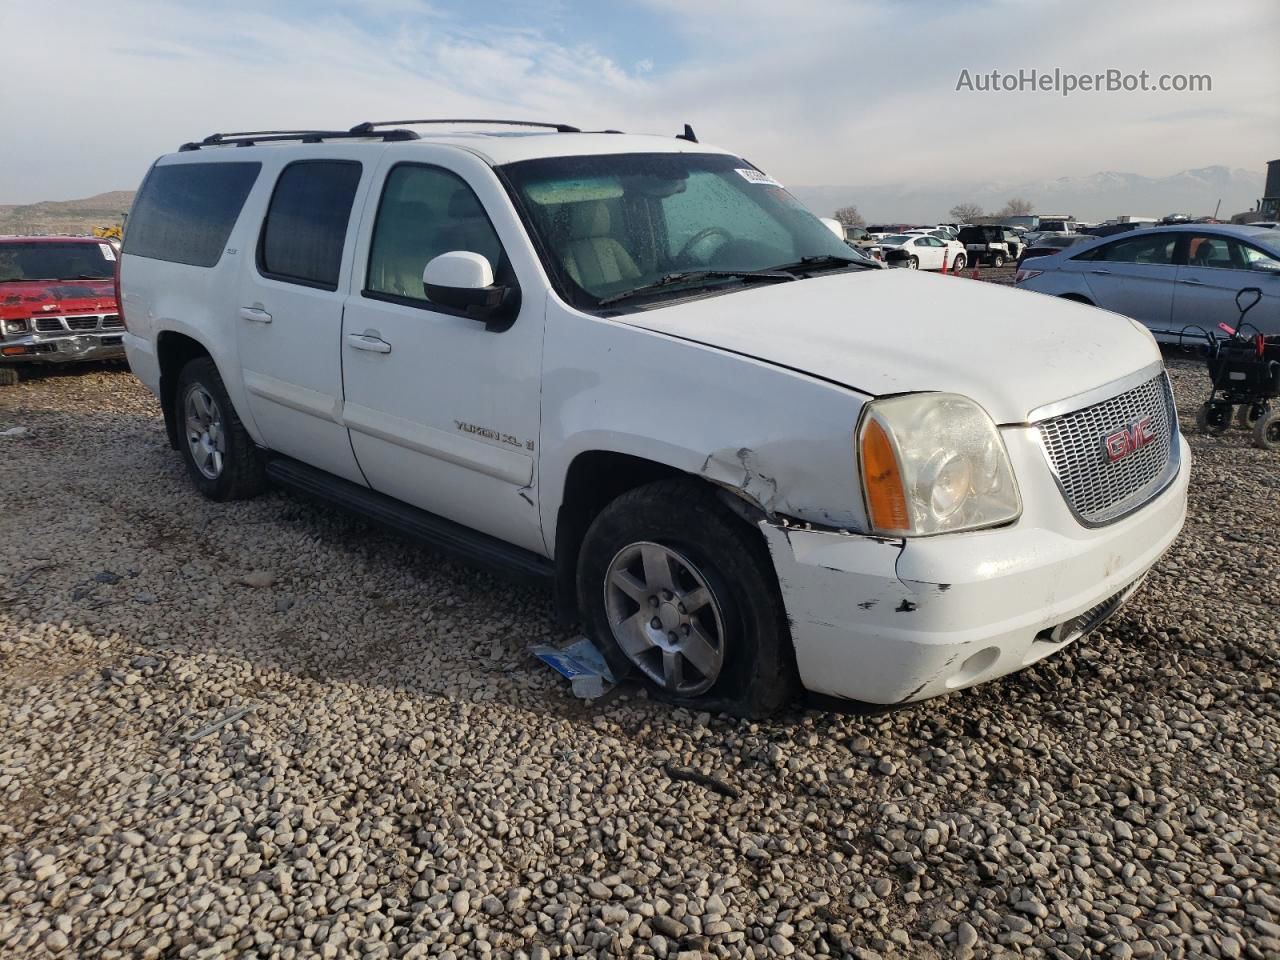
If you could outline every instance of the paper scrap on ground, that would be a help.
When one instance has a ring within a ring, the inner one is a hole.
[[[588,700],[595,699],[606,693],[616,685],[616,680],[598,648],[587,638],[579,638],[565,647],[539,646],[530,649],[534,655],[571,681],[574,696]]]

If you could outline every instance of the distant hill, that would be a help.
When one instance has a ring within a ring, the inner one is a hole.
[[[993,213],[1012,197],[1029,198],[1037,212],[1066,214],[1093,221],[1121,215],[1162,216],[1175,212],[1196,216],[1212,215],[1217,201],[1222,200],[1219,216],[1225,220],[1235,213],[1253,209],[1264,188],[1262,164],[1256,170],[1211,166],[1160,177],[1110,171],[1081,176],[1028,181],[1005,180],[939,182],[931,180],[918,183],[833,186],[788,186],[797,197],[818,214],[826,216],[841,206],[855,204],[868,223],[885,222],[931,223],[948,220],[948,209],[959,203],[976,203]]]
[[[0,204],[0,234],[89,234],[94,227],[107,226],[120,223],[124,214],[129,210],[134,195],[134,191],[113,191],[82,199],[61,201],[42,201],[24,205]]]

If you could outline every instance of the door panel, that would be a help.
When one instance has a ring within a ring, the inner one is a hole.
[[[1153,330],[1168,330],[1172,323],[1173,294],[1178,271],[1173,258],[1179,235],[1173,231],[1156,235],[1147,235],[1122,239],[1097,249],[1087,261],[1073,260],[1073,264],[1078,264],[1097,306],[1134,318]]]
[[[1225,324],[1233,328],[1238,325],[1240,316],[1235,299],[1239,291],[1253,287],[1262,292],[1264,298],[1246,315],[1246,322],[1266,335],[1280,334],[1280,275],[1249,266],[1260,260],[1271,260],[1267,255],[1232,238],[1208,234],[1191,236],[1187,248],[1186,263],[1178,268],[1174,307],[1174,325],[1177,329],[1193,324],[1221,335],[1218,325]],[[1257,332],[1251,328],[1246,333]]]
[[[362,165],[352,157],[290,163],[281,170],[259,236],[255,255],[245,255],[245,275],[234,320],[243,376],[253,418],[267,447],[355,482],[364,484],[342,419],[341,326],[345,293],[342,286],[350,269],[348,238],[355,236],[353,209],[362,182]]]
[[[536,475],[544,289],[536,276],[521,284],[523,302],[513,324],[503,331],[487,329],[485,323],[429,302],[420,277],[427,262],[441,253],[463,249],[489,258],[497,284],[517,283],[517,273],[506,251],[520,241],[514,214],[487,166],[472,170],[451,151],[438,155],[443,164],[400,163],[383,175],[376,215],[357,254],[366,275],[346,304],[343,328],[344,417],[359,464],[374,490],[545,555],[537,507]],[[380,342],[390,349],[367,349]]]

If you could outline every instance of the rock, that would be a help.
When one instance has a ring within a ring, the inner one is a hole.
[[[261,570],[255,570],[242,575],[239,579],[240,584],[253,588],[266,588],[270,587],[275,583],[275,579],[274,575],[267,571]]]

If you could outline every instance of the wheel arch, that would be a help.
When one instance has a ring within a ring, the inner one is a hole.
[[[1073,292],[1073,293],[1060,294],[1058,298],[1079,303],[1090,306],[1096,306],[1096,303],[1085,295]]]
[[[171,447],[178,450],[180,439],[176,398],[178,378],[183,368],[192,360],[201,357],[213,357],[205,345],[191,336],[174,331],[161,331],[156,337],[156,355],[160,372],[159,387],[159,397],[164,417],[167,435]]]
[[[594,519],[607,505],[628,491],[661,480],[686,478],[719,493],[745,521],[749,513],[758,509],[712,481],[670,464],[615,450],[592,449],[579,452],[570,463],[565,475],[560,504],[557,510],[554,549],[556,607],[561,621],[567,625],[578,622],[579,618],[576,590],[576,571],[579,553],[587,530]]]

